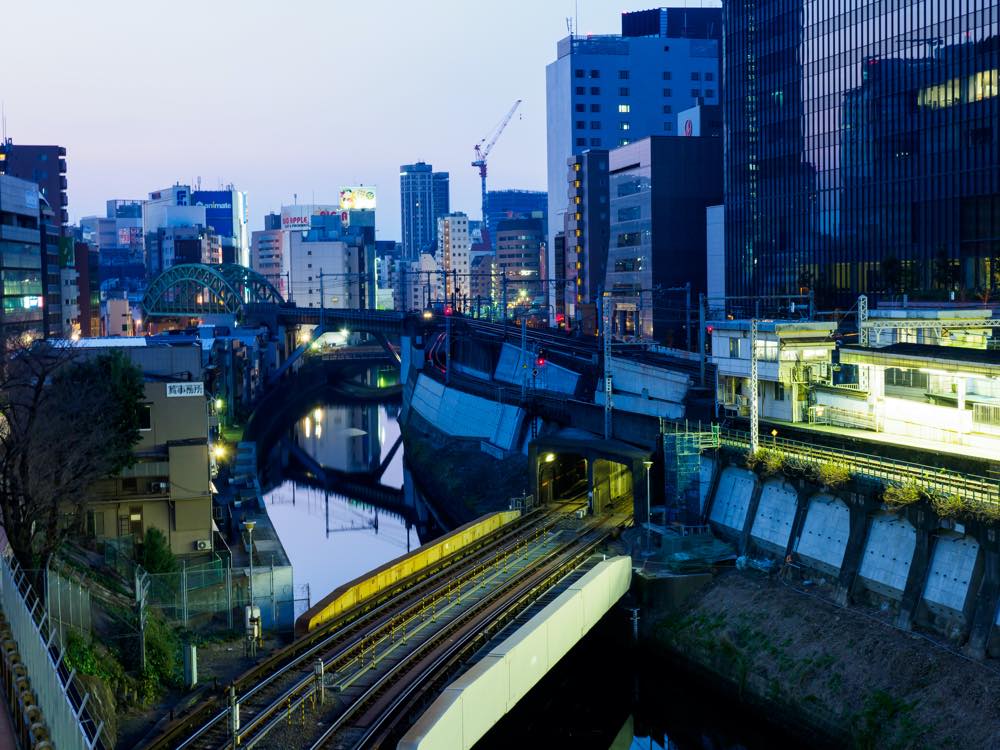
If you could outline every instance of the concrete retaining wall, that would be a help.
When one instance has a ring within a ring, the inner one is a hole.
[[[723,534],[742,534],[756,481],[755,475],[749,470],[729,466],[723,470],[711,508],[709,519],[711,523],[722,528]]]
[[[756,544],[771,553],[783,557],[791,534],[796,512],[797,496],[796,489],[785,481],[774,479],[764,484],[751,530],[751,537]]]
[[[810,498],[802,530],[796,545],[796,552],[805,563],[813,566],[820,572],[835,575],[839,573],[844,557],[850,532],[850,511],[843,501],[828,495],[819,494]]]
[[[703,518],[708,505],[709,497],[712,490],[712,482],[717,461],[703,454],[700,458],[700,484],[699,488],[700,494],[700,514]]]
[[[878,516],[871,520],[858,577],[866,588],[889,598],[897,600],[901,599],[906,586],[909,571],[916,545],[916,531],[912,524],[899,516],[887,514]]]
[[[534,353],[530,351],[526,353],[517,346],[505,343],[502,348],[494,374],[494,380],[520,386],[526,377],[528,388],[572,395],[576,390],[580,375],[572,370],[554,364],[548,361],[542,366],[537,366]]]
[[[980,545],[976,539],[951,531],[942,531],[937,538],[922,595],[923,603],[932,614],[948,619],[956,619],[964,623],[971,608],[974,593],[973,585],[980,562]]]
[[[465,393],[457,389],[448,387],[422,374],[417,378],[410,404],[418,413],[441,431],[453,436],[485,440],[507,451],[517,450],[524,413],[520,408]]]
[[[469,749],[532,688],[607,612],[629,589],[631,578],[631,558],[622,556],[602,561],[445,689],[396,746],[400,750]]]

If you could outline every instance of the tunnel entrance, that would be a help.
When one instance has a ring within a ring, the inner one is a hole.
[[[592,509],[594,513],[598,513],[620,501],[625,500],[631,501],[633,493],[633,485],[632,468],[626,464],[604,459],[596,459],[594,463],[592,493],[593,491]]]
[[[588,491],[588,472],[587,459],[580,454],[547,452],[540,455],[538,474],[538,494],[539,502],[545,504],[586,499]]]

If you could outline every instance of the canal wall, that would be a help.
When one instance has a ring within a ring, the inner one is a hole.
[[[784,574],[812,583],[822,582],[832,600],[841,605],[873,606],[890,615],[894,625],[902,630],[921,629],[945,638],[976,658],[1000,655],[1000,535],[996,524],[985,520],[942,518],[924,503],[895,508],[887,506],[874,492],[823,487],[806,480],[758,474],[723,455],[717,458],[701,457],[703,515],[716,534],[736,545],[741,554],[754,558],[771,558],[779,565],[788,560]]]
[[[631,575],[631,557],[619,556],[600,562],[448,686],[416,722],[396,747],[400,750],[469,749],[529,692],[611,608],[629,590]]]

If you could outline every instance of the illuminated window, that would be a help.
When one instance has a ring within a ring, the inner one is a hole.
[[[619,103],[618,108],[619,113],[626,113],[630,112],[630,105],[628,104],[620,104]]]
[[[988,98],[996,97],[1000,91],[998,88],[998,70],[993,70],[977,72],[968,79],[968,101],[981,101]]]

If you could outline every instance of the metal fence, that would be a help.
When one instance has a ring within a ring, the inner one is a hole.
[[[180,570],[168,573],[151,574],[138,567],[135,574],[145,582],[145,605],[159,613],[169,623],[186,628],[229,630],[242,627],[244,607],[250,602],[250,585],[248,568],[231,568],[228,562],[217,558],[209,563],[189,567],[182,560]],[[263,624],[277,631],[291,631],[297,614],[308,609],[308,588],[293,587],[291,566],[256,565],[253,574],[253,601],[261,607]]]
[[[57,630],[51,627],[44,605],[33,592],[24,572],[13,558],[4,553],[0,558],[0,604],[9,623],[22,662],[26,669],[51,738],[52,745],[60,750],[91,750],[102,746],[100,739],[103,724],[96,725],[87,713],[88,694],[77,686],[74,671],[67,671],[64,661],[65,652],[58,642]]]
[[[58,632],[61,644],[65,646],[67,638],[66,629],[71,628],[89,638],[92,630],[92,606],[90,590],[83,586],[79,582],[71,580],[50,568],[45,570],[45,584],[46,610],[53,629]]]
[[[789,456],[805,462],[814,464],[833,462],[847,465],[853,474],[883,483],[898,484],[915,481],[930,491],[946,495],[956,495],[973,502],[994,507],[1000,506],[1000,486],[996,481],[986,477],[852,451],[818,446],[798,441],[780,438],[761,441],[761,447],[774,448]],[[746,432],[724,428],[720,432],[721,445],[748,451],[750,444],[750,434]]]

